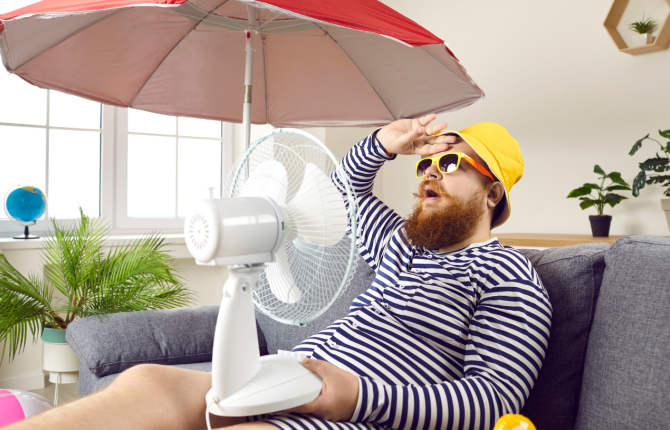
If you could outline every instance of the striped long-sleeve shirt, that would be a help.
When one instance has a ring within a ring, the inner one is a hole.
[[[332,423],[305,415],[282,413],[263,418],[281,428],[365,428],[416,429],[491,429],[499,417],[508,413],[518,413],[527,399],[542,366],[549,340],[552,308],[546,291],[530,262],[515,249],[501,245],[496,238],[451,252],[441,252],[411,246],[403,232],[403,219],[372,195],[373,181],[378,170],[389,157],[373,133],[352,148],[342,161],[343,169],[352,181],[358,204],[358,248],[363,258],[377,273],[370,288],[354,300],[347,316],[298,345],[294,350],[307,352],[314,358],[327,361],[356,375],[360,381],[358,403],[350,423]],[[335,173],[333,179],[337,186],[339,181]]]

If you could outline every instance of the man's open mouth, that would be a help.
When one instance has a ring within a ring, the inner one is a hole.
[[[428,198],[439,198],[440,196],[438,193],[431,188],[428,187],[424,189],[425,197]]]

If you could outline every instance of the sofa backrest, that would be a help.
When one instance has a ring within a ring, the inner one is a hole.
[[[541,250],[520,249],[533,264],[548,292],[553,308],[551,336],[547,355],[535,386],[521,413],[529,417],[542,430],[573,429],[576,418],[588,337],[604,269],[604,255],[611,245],[599,243]],[[304,327],[292,326],[277,323],[268,317],[257,312],[257,320],[265,335],[269,353],[276,353],[277,349],[290,350],[301,341],[325,328],[334,321],[347,315],[352,300],[370,286],[375,274],[361,258],[353,282],[336,303],[321,317]]]
[[[670,429],[670,238],[636,236],[618,239],[605,256],[606,267],[588,345],[576,428],[594,430],[645,429]]]
[[[538,429],[547,430],[565,430],[572,429],[576,420],[587,345],[591,325],[605,266],[604,257],[611,245],[604,243],[597,243],[545,249],[541,250],[523,249],[519,250],[530,260],[548,292],[553,309],[551,333],[547,353],[542,367],[535,384],[520,414],[531,419]]]

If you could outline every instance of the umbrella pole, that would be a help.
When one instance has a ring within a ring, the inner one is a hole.
[[[244,147],[245,151],[249,148],[250,142],[250,131],[251,121],[250,121],[252,97],[253,68],[254,58],[254,48],[256,15],[254,7],[247,6],[249,19],[249,27],[245,31],[246,41],[245,84],[245,89],[243,109],[243,131]]]

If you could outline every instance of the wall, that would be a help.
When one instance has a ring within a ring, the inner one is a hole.
[[[498,1],[382,0],[389,6],[412,19],[446,41],[472,77],[485,90],[486,98],[458,112],[442,115],[437,119],[449,121],[451,128],[459,130],[477,122],[492,121],[504,125],[521,145],[526,167],[523,179],[511,190],[512,214],[510,221],[495,231],[591,234],[587,216],[595,211],[579,209],[578,200],[565,198],[569,191],[585,182],[592,182],[597,178],[592,172],[594,164],[599,164],[607,171],[620,171],[629,183],[637,172],[637,163],[654,154],[656,149],[649,141],[634,158],[627,155],[633,143],[646,134],[670,128],[670,80],[670,50],[636,56],[619,52],[602,25],[613,0],[542,2],[530,0]],[[661,189],[657,186],[647,186],[640,197],[631,199],[605,212],[614,216],[611,234],[669,234],[665,218],[660,208]],[[403,157],[383,167],[384,201],[401,214],[410,212],[416,180],[411,173],[416,157]],[[638,7],[633,19],[640,19],[643,9],[651,10],[664,0],[645,0],[651,4],[632,1],[630,7]],[[344,130],[334,132],[326,131],[328,145],[335,145],[330,136],[347,135]]]

